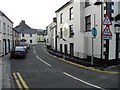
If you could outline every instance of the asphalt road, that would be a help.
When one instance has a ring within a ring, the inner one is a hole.
[[[26,59],[21,59],[11,60],[11,65],[12,73],[19,72],[29,88],[87,88],[102,89],[102,90],[110,88],[118,88],[118,75],[114,74],[98,72],[99,71],[93,71],[78,67],[65,62],[60,60],[56,57],[54,57],[45,52],[44,47],[43,49],[44,44],[41,43],[41,44],[36,45],[31,47],[27,55]],[[15,84],[14,80],[12,84]],[[15,86],[16,88],[16,85],[12,85]]]

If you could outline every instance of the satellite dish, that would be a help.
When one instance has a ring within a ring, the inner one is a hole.
[[[69,27],[67,23],[65,23],[63,27],[63,33],[64,37],[67,37],[69,34]]]

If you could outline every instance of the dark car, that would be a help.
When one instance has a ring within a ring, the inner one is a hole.
[[[11,51],[10,57],[11,59],[18,58],[26,58],[26,52],[24,48],[25,47],[17,46]]]

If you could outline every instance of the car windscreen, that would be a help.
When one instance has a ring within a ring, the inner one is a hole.
[[[27,43],[21,43],[18,45],[23,46],[27,46]]]
[[[25,51],[23,47],[17,47],[16,46],[15,51]]]

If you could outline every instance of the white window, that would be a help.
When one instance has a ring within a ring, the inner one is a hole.
[[[73,8],[72,6],[69,10],[69,19],[72,20],[73,18]]]
[[[85,0],[85,7],[91,6],[90,5],[90,4],[89,0]]]
[[[61,13],[60,16],[60,23],[63,23],[63,13]]]
[[[91,15],[87,16],[86,15],[85,19],[86,31],[91,31]]]
[[[6,24],[4,22],[3,27],[3,31],[4,29],[3,33],[5,34],[6,32]]]
[[[32,34],[30,34],[30,37],[32,37]]]
[[[9,36],[9,25],[7,25],[7,28],[8,32],[7,32]]]

